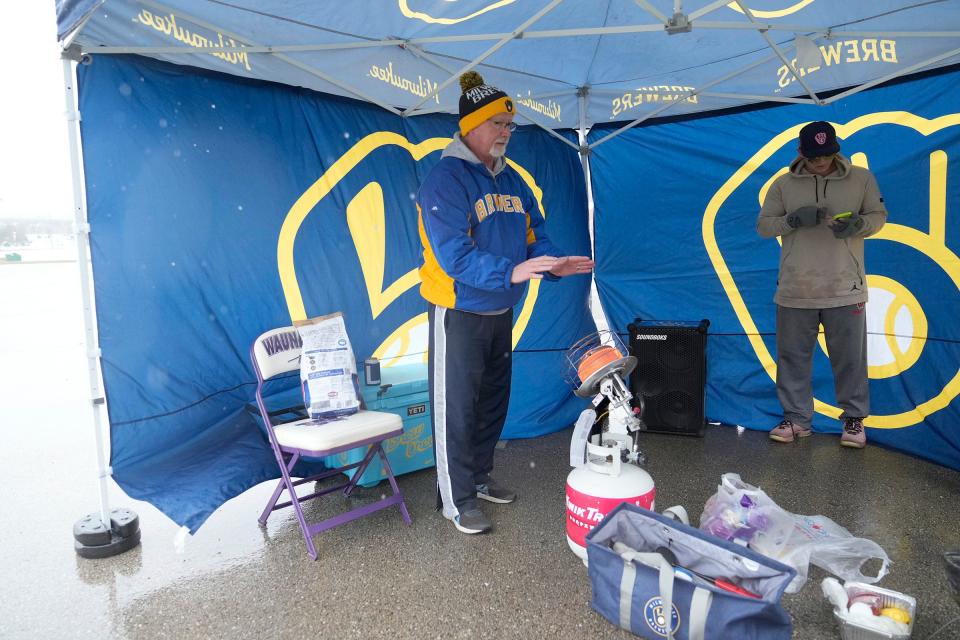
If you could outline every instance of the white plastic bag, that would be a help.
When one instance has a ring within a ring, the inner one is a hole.
[[[760,544],[769,550],[779,551],[792,534],[794,522],[791,514],[782,509],[764,492],[758,488],[743,482],[738,474],[728,473],[723,475],[717,493],[708,500],[700,520],[700,529],[719,537],[746,545],[754,546]]]
[[[807,579],[807,564],[813,564],[846,581],[853,581],[871,584],[876,583],[888,573],[890,560],[883,548],[872,540],[854,537],[850,532],[827,517],[818,515],[811,516],[795,515],[793,533],[780,550],[781,555],[778,559],[798,569],[798,576],[786,590],[791,593],[800,589]],[[881,565],[876,576],[869,576],[862,573],[863,564],[872,559],[880,559]],[[768,556],[760,544],[756,549]]]
[[[876,543],[867,539],[854,537],[850,532],[827,517],[819,515],[811,516],[793,514],[781,508],[762,490],[744,482],[737,473],[723,474],[717,493],[707,501],[700,522],[700,529],[722,538],[742,543],[763,554],[776,559],[796,569],[798,575],[785,590],[789,593],[796,593],[806,583],[809,564],[813,564],[846,581],[855,581],[873,584],[886,575],[890,561],[884,550]],[[862,565],[875,557],[882,562],[877,576],[867,576],[862,573]]]

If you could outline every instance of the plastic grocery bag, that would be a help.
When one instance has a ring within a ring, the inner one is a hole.
[[[871,584],[877,582],[887,574],[890,560],[884,550],[876,543],[867,539],[854,537],[850,532],[827,517],[820,515],[809,516],[793,514],[779,507],[764,491],[745,482],[735,473],[723,474],[717,493],[708,500],[700,520],[700,529],[722,538],[740,543],[796,569],[798,575],[785,590],[789,593],[796,593],[806,583],[809,564],[813,564],[846,581],[855,581]],[[868,576],[862,573],[863,564],[872,559],[880,559],[881,566],[876,576]]]

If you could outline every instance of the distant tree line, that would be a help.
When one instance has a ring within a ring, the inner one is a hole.
[[[12,218],[0,220],[0,245],[7,246],[13,246],[29,244],[28,236],[69,235],[73,233],[73,221],[62,219],[51,220],[23,218],[23,219]]]

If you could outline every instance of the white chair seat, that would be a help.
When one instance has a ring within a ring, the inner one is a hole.
[[[397,414],[373,411],[361,411],[354,414],[324,423],[315,423],[308,419],[275,426],[274,431],[281,447],[320,453],[377,437],[389,437],[402,434],[402,420]]]
[[[293,506],[310,557],[315,560],[319,557],[312,538],[321,532],[386,508],[397,506],[406,524],[411,525],[409,513],[383,448],[384,440],[403,434],[403,424],[400,415],[377,411],[363,411],[338,419],[317,424],[309,419],[275,425],[262,395],[266,381],[280,374],[300,370],[303,344],[296,325],[271,329],[257,337],[250,349],[251,360],[257,377],[256,399],[261,419],[271,435],[270,443],[280,468],[281,478],[257,522],[264,527],[272,511]],[[358,465],[367,466],[360,462],[350,462],[330,469],[326,459],[322,472],[294,480],[290,474],[302,456],[321,457],[361,447],[367,447],[364,459],[367,464],[378,455],[390,487],[390,494],[372,502],[365,500],[351,509],[315,522],[309,522],[301,504],[336,492],[349,497],[363,475]],[[301,497],[297,492],[297,486],[328,478],[336,474],[346,474],[341,483],[314,489]],[[287,502],[278,503],[285,491]],[[275,416],[291,410],[276,411]],[[351,372],[353,381],[356,385],[356,375]],[[296,378],[287,381],[296,385]]]

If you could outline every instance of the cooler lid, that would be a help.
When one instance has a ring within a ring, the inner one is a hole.
[[[361,378],[361,391],[366,403],[369,404],[391,398],[420,393],[428,391],[427,366],[425,362],[419,364],[399,365],[387,367],[381,366],[381,385],[364,385]]]

